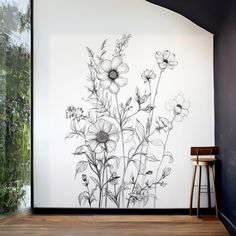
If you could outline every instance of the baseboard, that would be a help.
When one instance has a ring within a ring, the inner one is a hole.
[[[112,209],[86,208],[42,208],[34,207],[31,209],[33,214],[93,214],[112,215],[110,214],[117,215],[189,215],[189,210],[188,208],[168,209]],[[214,215],[215,213],[214,208],[210,209],[206,208],[201,208],[200,210],[200,214],[203,215]],[[193,215],[196,215],[197,210],[195,207],[192,211]]]
[[[220,213],[220,219],[230,234],[232,236],[236,236],[236,226],[222,213]]]

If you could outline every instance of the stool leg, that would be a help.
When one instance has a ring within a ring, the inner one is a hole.
[[[210,211],[211,205],[211,200],[210,187],[210,183],[209,170],[209,166],[206,166],[207,174],[207,181],[208,195],[208,207]]]
[[[194,170],[192,180],[191,194],[190,197],[190,215],[192,215],[192,208],[193,198],[194,186],[195,182],[196,172],[197,166],[194,166]]]
[[[218,219],[218,209],[217,200],[216,193],[215,182],[215,178],[213,168],[213,166],[211,166],[212,171],[213,181],[214,195],[215,206],[216,216]]]
[[[203,167],[199,166],[199,176],[198,191],[198,200],[197,213],[197,217],[199,217],[199,213],[200,203],[200,198],[201,184],[201,172],[202,168]]]

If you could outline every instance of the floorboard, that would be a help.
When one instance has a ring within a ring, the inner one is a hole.
[[[195,236],[207,235],[218,236],[229,235],[221,222],[214,217],[208,217],[198,218],[194,216],[153,216],[115,215],[54,215],[33,215],[30,213],[23,213],[18,215],[0,219],[0,235],[9,236],[13,235],[48,236],[62,236],[66,235],[71,236],[122,236],[133,235],[137,236],[172,235],[179,235],[183,236],[188,235],[197,235]]]

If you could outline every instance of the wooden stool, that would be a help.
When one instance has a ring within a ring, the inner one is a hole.
[[[199,167],[199,171],[198,192],[198,196],[197,211],[197,215],[199,218],[200,199],[201,187],[201,183],[202,167],[204,166],[206,167],[207,175],[207,181],[208,205],[209,209],[211,208],[211,204],[210,179],[209,173],[211,169],[214,194],[215,208],[217,219],[218,217],[218,211],[216,194],[215,183],[215,179],[214,172],[213,168],[215,163],[215,155],[217,155],[219,151],[218,147],[212,146],[214,147],[191,147],[191,155],[195,155],[196,157],[191,158],[192,162],[194,166],[194,171],[192,181],[191,193],[190,198],[190,215],[192,215],[192,210],[193,196],[195,184],[195,180],[197,168]],[[210,157],[198,157],[200,156],[212,156]]]

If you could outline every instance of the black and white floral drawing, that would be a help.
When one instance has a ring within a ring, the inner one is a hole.
[[[102,43],[99,55],[87,47],[89,57],[88,68],[89,72],[87,89],[89,94],[85,100],[90,108],[86,109],[69,105],[66,110],[66,117],[70,122],[70,130],[65,139],[77,138],[79,144],[72,153],[79,158],[75,170],[75,177],[79,178],[84,187],[78,194],[78,202],[81,207],[106,208],[110,207],[125,208],[131,208],[144,207],[148,204],[157,207],[158,191],[167,186],[167,178],[171,173],[171,166],[174,160],[172,153],[168,149],[168,140],[176,122],[182,122],[189,114],[190,103],[185,98],[184,94],[180,93],[165,103],[170,117],[165,117],[158,112],[157,97],[163,73],[168,70],[173,70],[178,64],[174,54],[167,50],[155,53],[153,58],[157,65],[157,70],[145,68],[139,78],[144,82],[143,88],[135,87],[134,96],[125,98],[119,96],[120,91],[128,84],[129,67],[125,61],[125,51],[132,35],[123,35],[121,39],[117,39],[115,48],[111,58],[107,58],[106,44],[107,40]]]

